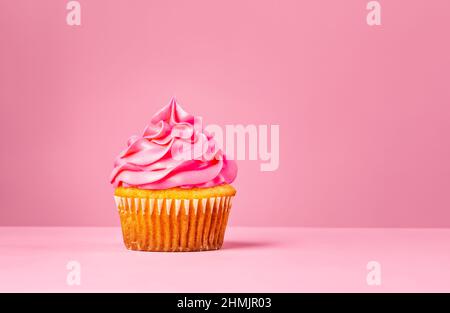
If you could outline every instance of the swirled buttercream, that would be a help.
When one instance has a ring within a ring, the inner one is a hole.
[[[128,139],[127,146],[116,158],[110,180],[114,187],[131,187],[143,189],[165,189],[177,187],[185,188],[200,187],[211,187],[232,182],[237,174],[237,166],[234,160],[227,159],[224,153],[218,147],[212,136],[203,130],[201,119],[184,111],[174,98],[168,104],[154,115],[141,136],[132,136]]]

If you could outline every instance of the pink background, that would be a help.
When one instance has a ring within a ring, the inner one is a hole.
[[[231,222],[235,225],[308,226],[357,226],[450,227],[450,45],[449,40],[450,0],[418,1],[406,0],[382,1],[382,27],[369,27],[366,23],[366,0],[245,1],[92,1],[82,0],[82,25],[74,28],[66,24],[66,1],[1,0],[0,7],[0,138],[3,147],[0,156],[0,225],[119,225],[108,179],[113,160],[130,135],[141,132],[151,116],[174,95],[189,112],[203,116],[206,123],[233,124],[279,124],[281,133],[280,169],[274,172],[259,172],[259,161],[241,161]]]

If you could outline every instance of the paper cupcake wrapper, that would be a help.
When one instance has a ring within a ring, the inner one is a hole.
[[[219,249],[222,245],[231,205],[232,196],[204,198],[200,199],[161,199],[139,198],[130,198],[115,196],[116,204],[119,212],[124,242],[127,248],[132,250],[153,251],[195,251]]]

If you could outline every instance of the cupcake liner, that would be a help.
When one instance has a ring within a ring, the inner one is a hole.
[[[198,251],[219,249],[222,245],[231,205],[232,196],[214,197],[195,199],[169,199],[137,198],[115,196],[115,200],[119,213],[125,246],[130,250],[153,251]]]

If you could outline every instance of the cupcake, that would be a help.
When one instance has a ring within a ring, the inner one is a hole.
[[[131,250],[154,251],[197,251],[218,249],[222,246],[232,201],[236,191],[231,185],[237,175],[237,167],[235,161],[227,159],[224,153],[219,149],[213,137],[202,128],[201,118],[186,113],[173,98],[169,104],[155,114],[141,136],[133,136],[128,139],[127,146],[116,158],[110,180],[115,189],[115,201],[118,209],[125,246]]]

